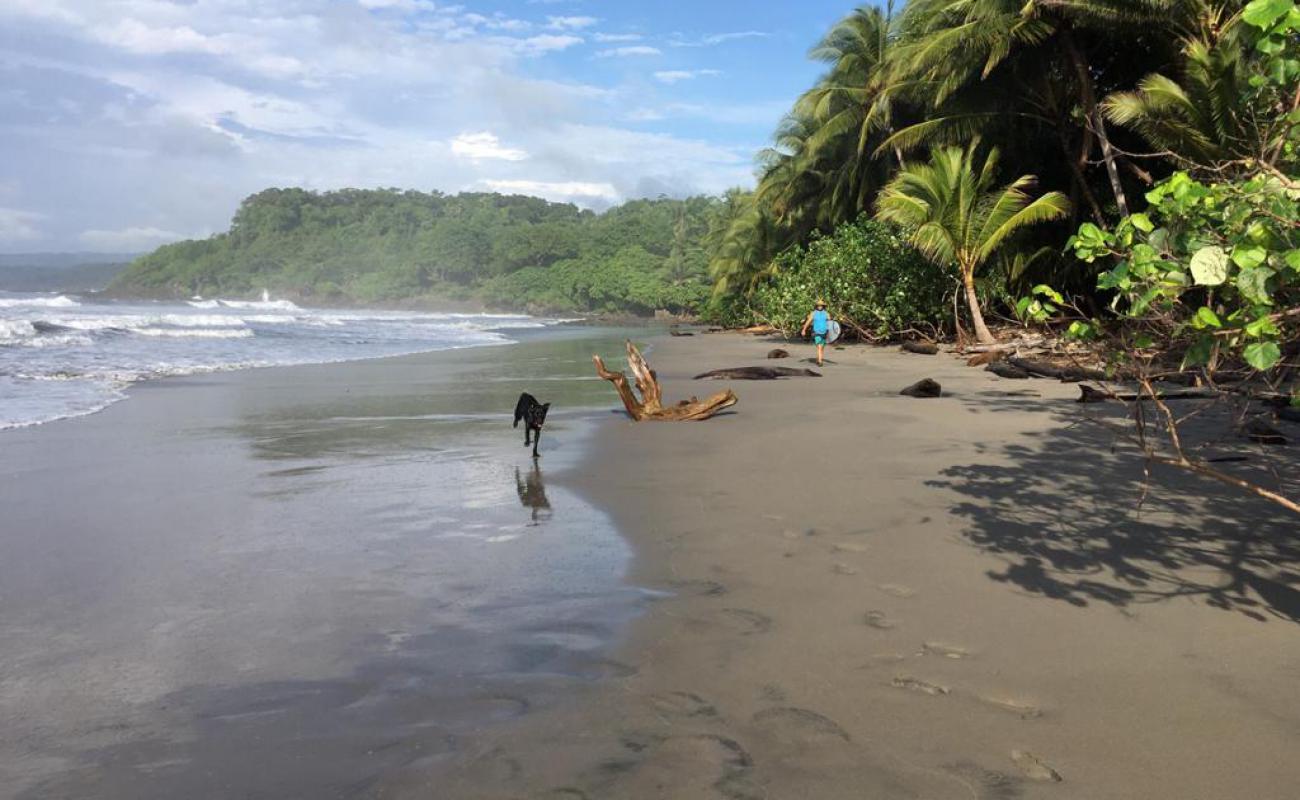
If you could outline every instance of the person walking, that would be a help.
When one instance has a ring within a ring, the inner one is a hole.
[[[802,327],[801,336],[807,337],[810,326],[812,330],[814,343],[817,349],[817,355],[816,362],[819,367],[823,367],[824,357],[824,351],[830,327],[830,319],[826,309],[826,303],[824,299],[818,298],[815,303],[814,310],[809,314]]]

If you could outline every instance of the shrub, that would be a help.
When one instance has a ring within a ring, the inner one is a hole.
[[[886,338],[913,327],[941,328],[948,316],[946,299],[952,283],[948,276],[914,249],[895,227],[863,217],[853,224],[840,226],[832,235],[813,239],[806,248],[791,248],[777,257],[774,278],[758,288],[752,300],[756,314],[788,334],[798,331],[817,297],[826,298],[831,316],[843,322],[846,328],[873,337]]]

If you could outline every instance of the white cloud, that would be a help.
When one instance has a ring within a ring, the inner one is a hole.
[[[621,198],[618,191],[611,183],[598,183],[571,181],[557,181],[553,182],[521,179],[483,179],[480,184],[492,191],[508,193],[532,195],[554,200],[595,199],[616,202]]]
[[[78,237],[79,241],[88,248],[99,252],[134,253],[149,251],[163,244],[187,238],[184,234],[163,230],[153,227],[130,227],[120,230],[85,230]]]
[[[37,241],[42,247],[138,250],[193,232],[222,229],[243,197],[272,185],[324,189],[383,186],[452,190],[498,180],[503,190],[537,193],[600,207],[619,199],[695,190],[712,192],[752,181],[751,155],[782,110],[776,109],[757,132],[742,131],[733,120],[709,128],[708,141],[642,131],[640,122],[706,117],[708,100],[693,98],[702,108],[676,106],[645,95],[644,88],[620,79],[625,63],[588,60],[578,73],[559,59],[541,71],[552,79],[532,78],[533,60],[599,40],[607,58],[659,55],[661,46],[637,33],[598,32],[598,25],[627,30],[630,24],[588,23],[569,9],[595,9],[595,4],[546,7],[565,27],[549,27],[548,14],[529,21],[479,10],[482,0],[286,0],[276,3],[231,0],[0,0],[0,26],[5,32],[0,101],[0,242]],[[703,69],[661,70],[703,76]]]
[[[569,35],[541,34],[522,39],[509,40],[509,42],[517,52],[527,55],[537,55],[565,49],[583,43],[584,40],[580,37]]]
[[[612,48],[599,51],[595,54],[599,58],[626,57],[653,56],[661,55],[662,51],[654,47],[641,45]]]
[[[698,70],[673,70],[659,71],[652,73],[656,80],[666,84],[673,84],[681,81],[690,80],[700,77],[712,77],[722,75],[721,71],[713,69],[702,69]]]
[[[598,21],[596,18],[588,16],[549,16],[547,19],[547,27],[556,30],[574,30],[583,29],[595,25]]]
[[[38,228],[38,224],[45,219],[45,215],[19,209],[0,207],[0,244],[16,243],[41,238],[42,234]]]
[[[767,38],[770,33],[752,30],[714,34],[692,39],[678,33],[669,43],[672,47],[704,47],[718,45],[730,41],[751,38]]]
[[[488,160],[521,161],[528,158],[528,153],[522,150],[504,147],[500,143],[498,137],[490,132],[480,132],[478,133],[464,133],[459,135],[452,140],[450,146],[452,153],[458,156],[475,160]]]

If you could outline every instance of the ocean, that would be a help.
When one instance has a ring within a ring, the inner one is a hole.
[[[442,350],[511,344],[517,332],[551,326],[564,321],[505,314],[472,314],[302,308],[287,300],[196,299],[186,303],[120,303],[64,294],[0,292],[0,430],[96,412],[123,397],[126,387],[146,379],[257,367],[336,362]]]

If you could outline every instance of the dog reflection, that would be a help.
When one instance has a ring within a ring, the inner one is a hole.
[[[547,498],[540,468],[535,462],[531,470],[525,478],[517,466],[515,472],[517,492],[522,505],[531,509],[531,518],[534,523],[549,519],[552,513],[551,506]]]

